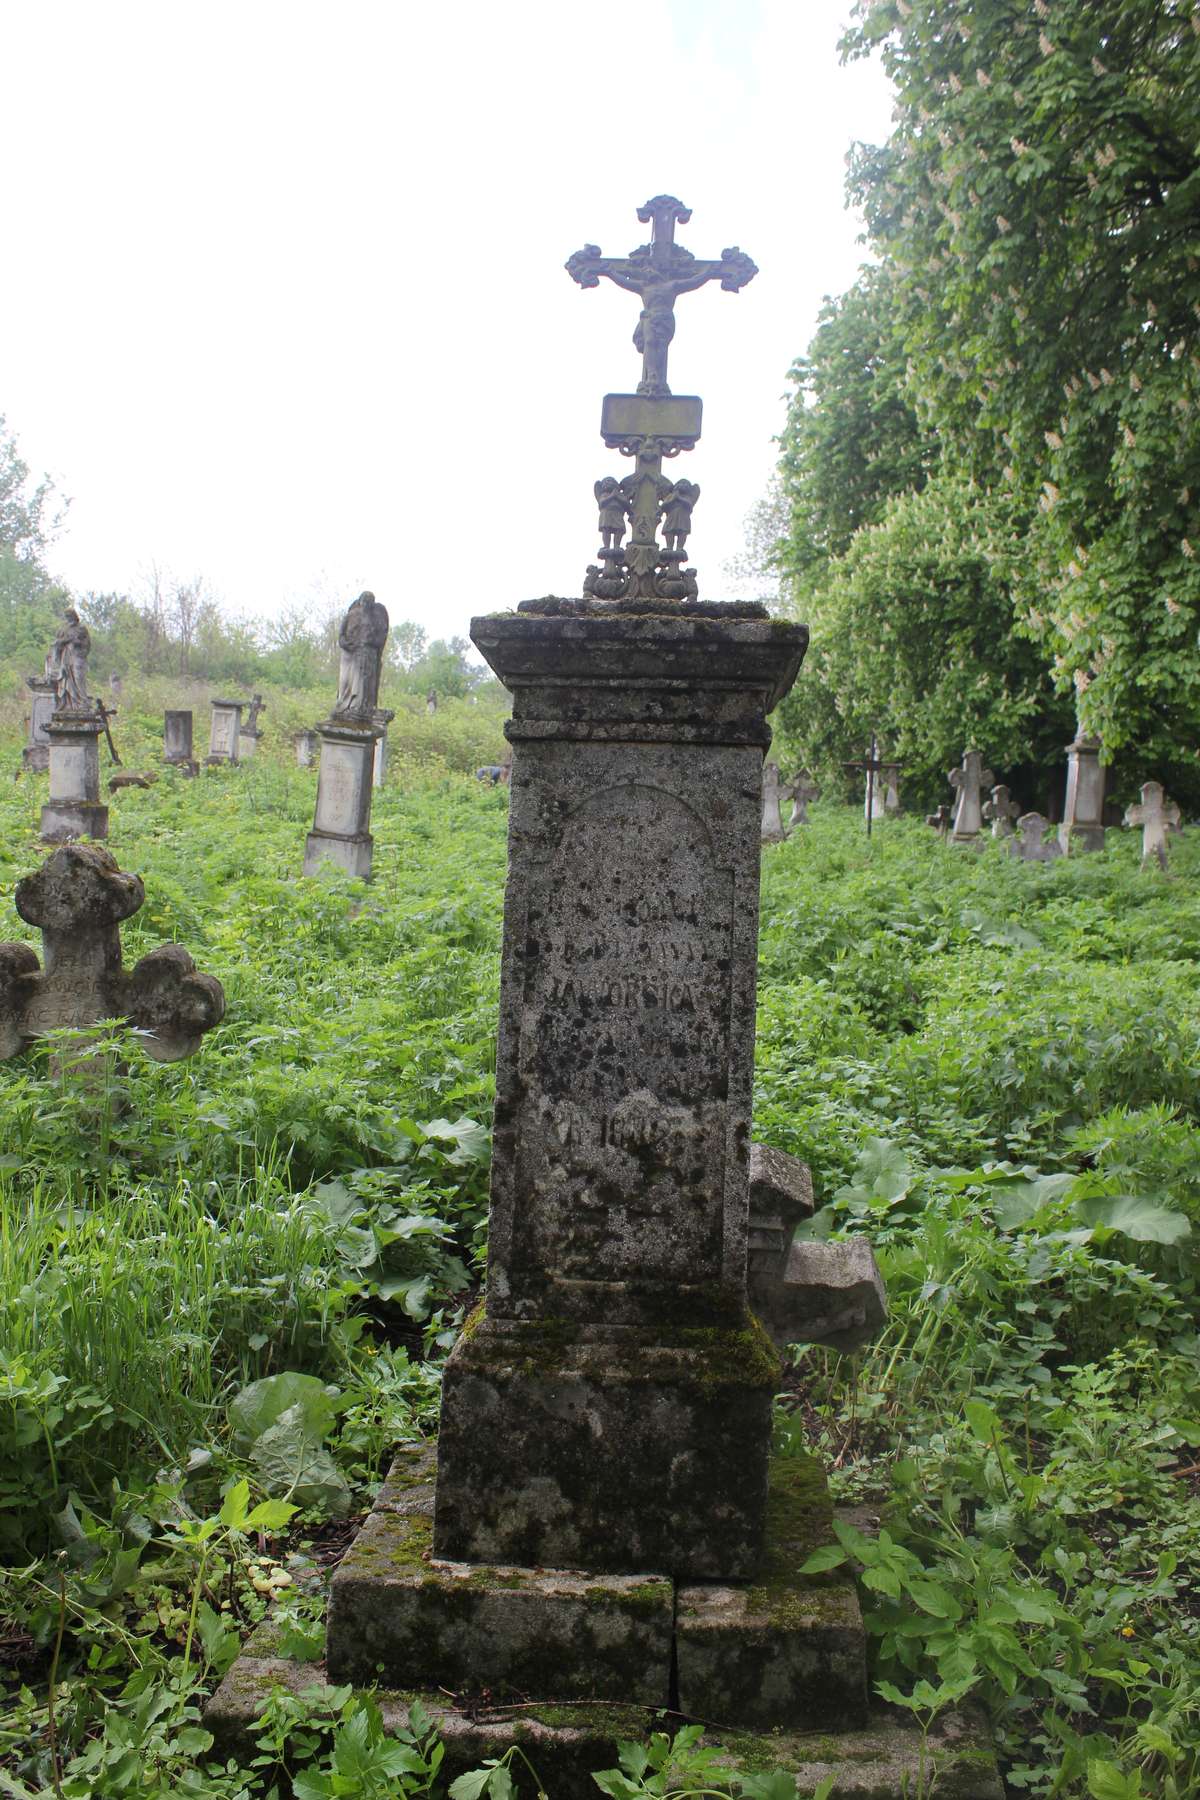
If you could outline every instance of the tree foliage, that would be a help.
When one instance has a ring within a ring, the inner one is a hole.
[[[1075,689],[1081,718],[1114,748],[1127,742],[1166,759],[1200,719],[1200,581],[1194,559],[1200,540],[1200,152],[1200,20],[1182,0],[866,0],[845,45],[851,56],[879,49],[897,90],[896,126],[886,147],[857,150],[850,184],[895,280],[912,392],[956,463],[1007,484],[1030,517],[1029,555],[1013,564],[1015,600],[1064,689]]]

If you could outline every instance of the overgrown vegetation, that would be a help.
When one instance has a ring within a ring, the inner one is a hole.
[[[366,1502],[394,1444],[435,1429],[439,1370],[482,1256],[507,796],[433,763],[407,761],[375,801],[376,878],[371,888],[297,874],[315,785],[270,738],[252,765],[114,797],[111,848],[147,881],[148,903],[124,934],[128,958],[175,937],[226,984],[228,1017],[190,1062],[153,1065],[115,1028],[107,1077],[86,1086],[51,1079],[46,1050],[0,1066],[0,1506],[4,1535],[0,1784],[7,1794],[260,1796],[296,1774],[301,1795],[437,1791],[436,1747],[420,1725],[404,1744],[344,1691],[315,1706],[272,1700],[252,1768],[216,1767],[198,1708],[250,1625],[271,1609],[291,1654],[320,1655],[324,1549]],[[1199,1216],[1200,852],[1177,839],[1171,879],[1139,870],[1137,841],[1118,837],[1104,855],[1043,867],[951,851],[913,821],[886,826],[867,844],[855,813],[818,806],[812,826],[768,853],[764,881],[756,1134],[811,1161],[821,1209],[813,1229],[869,1233],[885,1267],[893,1316],[877,1345],[854,1359],[800,1350],[779,1409],[781,1450],[817,1443],[853,1513],[837,1553],[858,1573],[882,1691],[927,1719],[953,1696],[976,1694],[995,1718],[1013,1791],[1071,1796],[1189,1795],[1197,1785],[1197,1361],[1194,1224]],[[35,864],[38,784],[0,784],[0,886]],[[149,761],[149,711],[135,692],[122,722]],[[477,1780],[497,1800],[532,1777],[509,1764]],[[668,1761],[620,1777],[666,1793]],[[0,936],[26,935],[10,906]]]

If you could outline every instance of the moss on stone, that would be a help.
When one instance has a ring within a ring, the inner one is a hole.
[[[641,1737],[652,1729],[658,1717],[657,1709],[632,1707],[616,1702],[610,1704],[588,1702],[577,1705],[532,1705],[526,1708],[517,1728],[527,1720],[549,1729],[567,1729],[593,1731],[620,1739]]]

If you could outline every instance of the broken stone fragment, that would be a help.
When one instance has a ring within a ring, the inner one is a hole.
[[[861,1237],[834,1244],[803,1240],[790,1244],[781,1273],[751,1280],[750,1303],[776,1344],[818,1343],[847,1352],[872,1340],[887,1318],[885,1288],[870,1245]]]

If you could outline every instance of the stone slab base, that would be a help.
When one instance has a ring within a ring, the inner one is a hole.
[[[108,809],[106,805],[92,802],[49,802],[41,808],[41,836],[45,842],[61,843],[84,837],[103,839],[108,837]]]
[[[195,760],[183,757],[168,756],[164,759],[166,766],[177,769],[185,778],[195,778],[199,773],[199,765]]]
[[[22,751],[22,768],[28,772],[47,772],[49,767],[49,744],[30,745],[25,746]]]
[[[322,861],[329,861],[356,877],[366,880],[370,879],[373,856],[373,839],[369,834],[361,837],[341,837],[313,831],[306,838],[303,873],[308,876],[317,875]]]
[[[795,1776],[798,1800],[809,1800],[821,1781],[833,1777],[830,1800],[913,1800],[923,1792],[944,1800],[1005,1800],[984,1721],[968,1708],[942,1714],[936,1722],[923,1753],[920,1730],[905,1716],[877,1704],[860,1730],[844,1732],[750,1734],[711,1726],[707,1740],[725,1748],[730,1765],[750,1773],[783,1768]],[[544,1790],[558,1800],[595,1800],[594,1771],[617,1767],[619,1742],[646,1738],[655,1730],[675,1730],[683,1721],[654,1709],[592,1703],[481,1708],[455,1707],[443,1693],[379,1689],[374,1694],[389,1730],[405,1727],[411,1703],[420,1700],[446,1744],[441,1776],[447,1782],[518,1745],[534,1766]],[[320,1663],[299,1663],[277,1655],[270,1625],[260,1628],[226,1676],[205,1711],[205,1724],[214,1733],[216,1755],[248,1762],[256,1752],[253,1724],[270,1693],[277,1687],[298,1694],[330,1685]],[[533,1794],[533,1780],[519,1762],[513,1769],[519,1794]]]
[[[762,1328],[746,1314],[740,1329],[678,1330],[663,1343],[631,1329],[607,1340],[564,1319],[527,1324],[484,1317],[469,1322],[447,1362],[443,1382],[434,1542],[437,1556],[471,1562],[668,1574],[678,1579],[751,1577],[761,1557],[765,1520],[771,1401],[778,1382],[778,1357]]]

